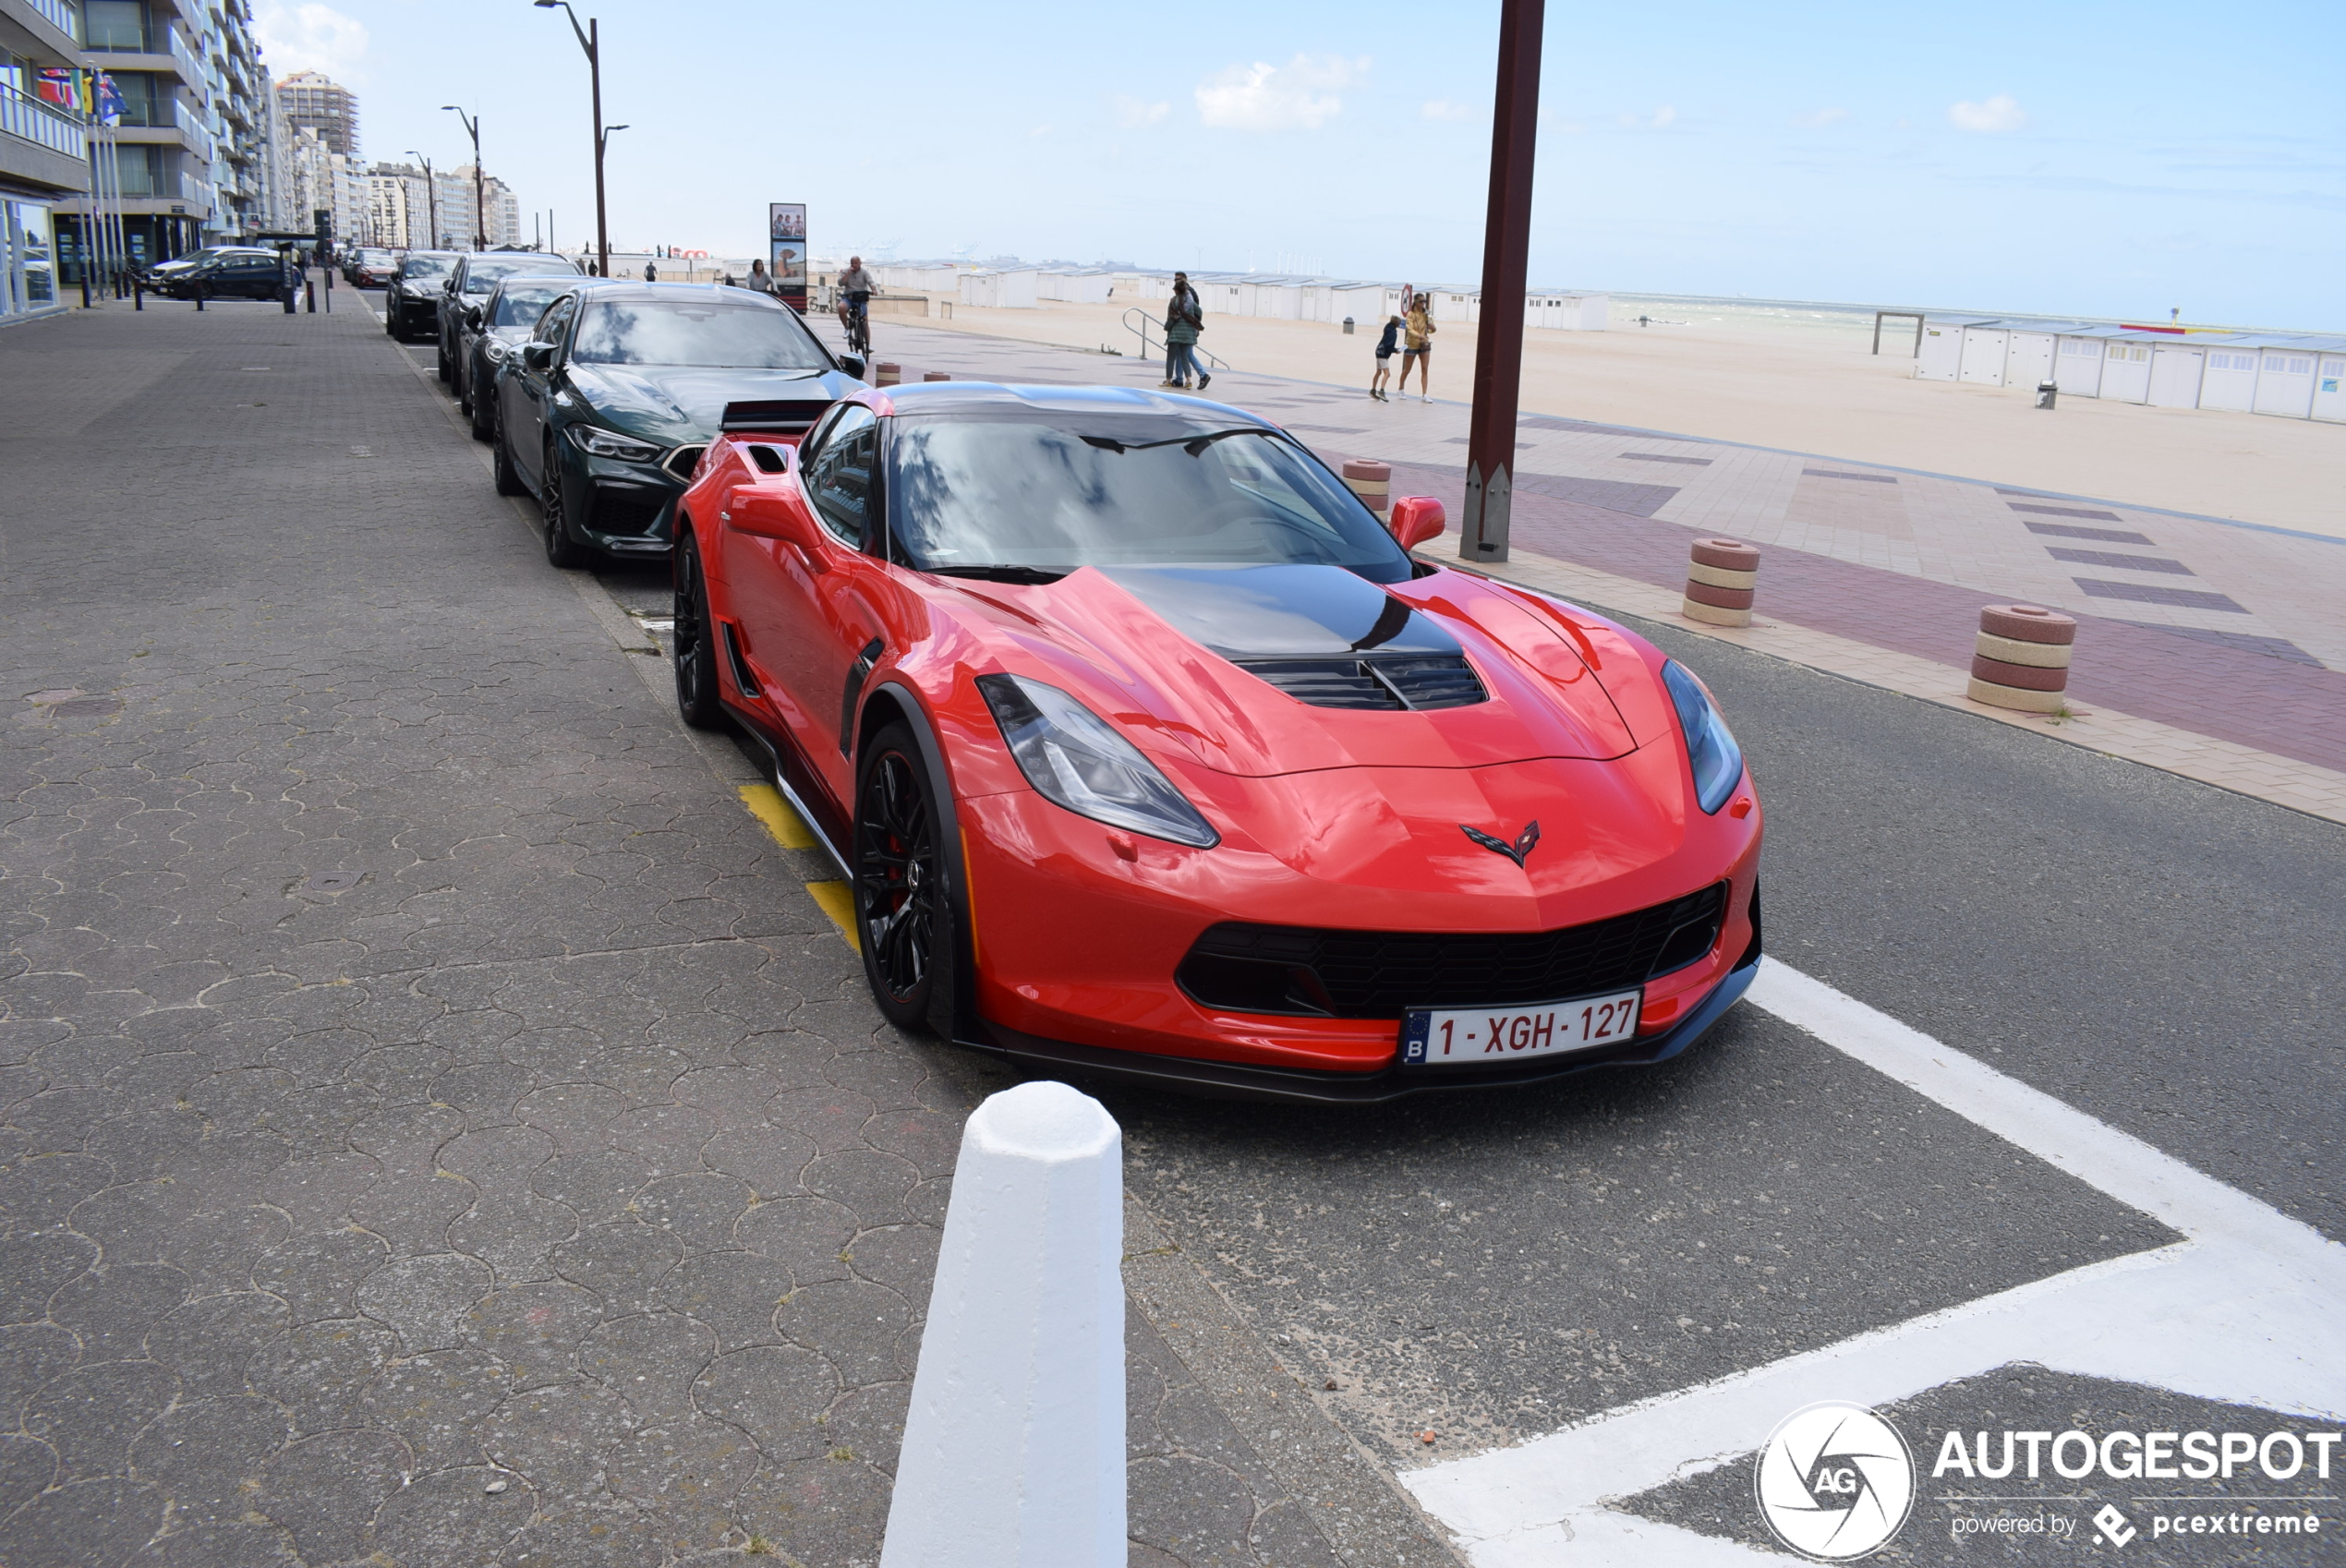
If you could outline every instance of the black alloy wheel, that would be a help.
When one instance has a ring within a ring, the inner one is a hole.
[[[496,493],[506,496],[521,496],[527,494],[527,489],[512,458],[502,427],[502,420],[497,420],[489,438],[492,445],[492,465]]]
[[[949,1027],[950,970],[955,962],[952,920],[938,852],[942,836],[931,781],[909,729],[898,722],[883,729],[867,747],[861,766],[853,847],[857,931],[867,982],[883,1016],[899,1028]]]
[[[539,496],[546,557],[550,564],[558,569],[574,569],[586,564],[586,550],[572,539],[566,520],[562,477],[553,436],[549,434],[544,451],[544,464],[541,470]]]
[[[444,335],[435,332],[437,371],[439,379],[444,385],[452,387],[455,384],[455,371],[453,362],[448,352]]]
[[[673,590],[673,668],[679,714],[691,728],[714,730],[725,726],[715,661],[714,623],[709,612],[707,585],[690,524],[679,513],[671,569]]]
[[[490,401],[481,394],[480,378],[476,366],[466,378],[465,410],[468,416],[471,434],[476,440],[489,442],[495,439],[494,418]],[[493,393],[494,384],[493,378],[489,386]]]

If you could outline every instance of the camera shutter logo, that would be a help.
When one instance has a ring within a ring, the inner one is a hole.
[[[1811,1559],[1838,1562],[1864,1557],[1889,1542],[1905,1523],[1915,1497],[1916,1469],[1910,1449],[1896,1429],[1868,1408],[1828,1402],[1806,1407],[1780,1423],[1760,1452],[1755,1476],[1756,1499],[1761,1516],[1783,1544]]]

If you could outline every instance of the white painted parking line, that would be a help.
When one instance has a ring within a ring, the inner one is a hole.
[[[1822,1399],[1878,1406],[2015,1361],[2331,1418],[2346,1412],[2346,1334],[2336,1309],[2346,1297],[2346,1250],[2266,1204],[1801,972],[1768,959],[1747,1000],[2119,1200],[2157,1216],[2184,1237],[2167,1248],[2091,1265],[1679,1393],[1625,1407],[1530,1442],[1410,1471],[1401,1478],[1429,1513],[1457,1535],[1477,1568],[1528,1568],[1546,1564],[1780,1564],[1782,1558],[1614,1511],[1608,1502],[1711,1468],[1759,1448],[1784,1415]]]

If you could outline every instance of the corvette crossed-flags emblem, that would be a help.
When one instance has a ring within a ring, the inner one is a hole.
[[[1528,855],[1540,838],[1540,824],[1535,820],[1529,824],[1513,844],[1469,826],[1460,824],[1462,832],[1478,845],[1508,858],[1520,867],[1524,866]]]

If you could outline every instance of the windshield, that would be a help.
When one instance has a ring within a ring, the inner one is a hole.
[[[455,258],[448,256],[410,255],[403,264],[403,278],[407,279],[444,275],[453,271]]]
[[[569,357],[574,362],[591,364],[683,366],[736,368],[827,370],[832,366],[817,342],[788,309],[758,306],[729,306],[709,301],[680,299],[601,302],[590,306],[581,316]]]
[[[1413,573],[1410,561],[1361,502],[1308,455],[1274,433],[1154,419],[1065,428],[1043,420],[897,417],[890,445],[890,527],[905,558],[916,570],[1052,576],[1087,565],[1313,563],[1342,566],[1375,582],[1402,582]]]
[[[508,283],[497,299],[493,318],[489,324],[494,326],[529,326],[535,324],[548,305],[568,291],[570,284],[556,277],[543,283]]]
[[[543,259],[518,258],[510,259],[474,259],[466,271],[466,291],[472,293],[488,293],[501,279],[526,272],[576,275],[566,264],[558,265]]]

